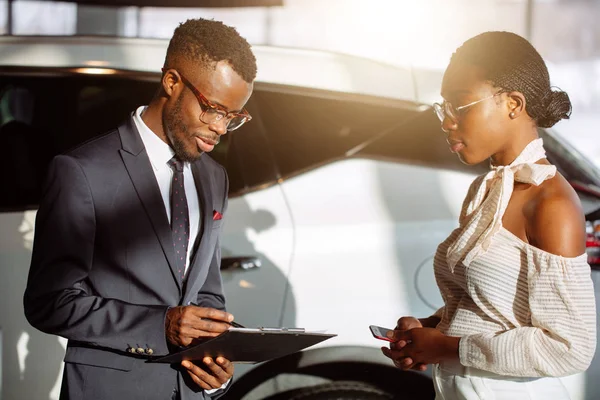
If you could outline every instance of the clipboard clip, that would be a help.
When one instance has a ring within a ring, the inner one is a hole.
[[[261,331],[266,332],[281,332],[300,333],[304,333],[306,329],[302,328],[292,328],[280,327],[276,328],[270,327],[261,327],[257,328]]]

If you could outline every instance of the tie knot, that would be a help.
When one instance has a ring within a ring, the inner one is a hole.
[[[183,170],[183,162],[179,160],[174,156],[173,158],[168,161],[168,165],[172,168],[174,172],[182,172]]]

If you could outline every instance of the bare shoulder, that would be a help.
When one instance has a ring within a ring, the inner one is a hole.
[[[575,191],[563,176],[557,173],[555,177],[544,182],[536,191],[531,200],[527,220],[527,236],[530,244],[550,253],[566,257],[575,257],[585,253],[585,219],[579,199]]]

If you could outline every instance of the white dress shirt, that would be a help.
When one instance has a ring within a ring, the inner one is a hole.
[[[170,197],[173,172],[167,162],[174,156],[174,152],[170,146],[159,138],[144,122],[141,116],[147,106],[140,106],[134,114],[133,120],[137,128],[145,147],[157,181],[165,207],[166,214],[170,224],[171,214],[171,210]],[[187,200],[189,213],[189,222],[190,226],[187,258],[185,268],[185,278],[190,265],[193,247],[199,232],[200,213],[199,199],[192,172],[190,162],[184,162],[184,170],[183,168],[185,192]]]

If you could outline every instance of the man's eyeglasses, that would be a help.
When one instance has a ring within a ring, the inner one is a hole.
[[[253,119],[244,107],[241,113],[229,112],[223,107],[210,101],[188,80],[178,71],[184,85],[190,89],[197,99],[202,111],[199,118],[203,123],[208,124],[216,123],[225,120],[226,124],[226,130],[230,132],[239,128],[245,123]]]
[[[439,119],[443,123],[446,117],[455,123],[458,123],[460,117],[464,114],[465,110],[474,105],[484,101],[492,98],[504,92],[502,91],[495,94],[484,98],[459,107],[454,107],[451,103],[447,101],[443,101],[441,104],[437,103],[433,104],[434,111]]]

